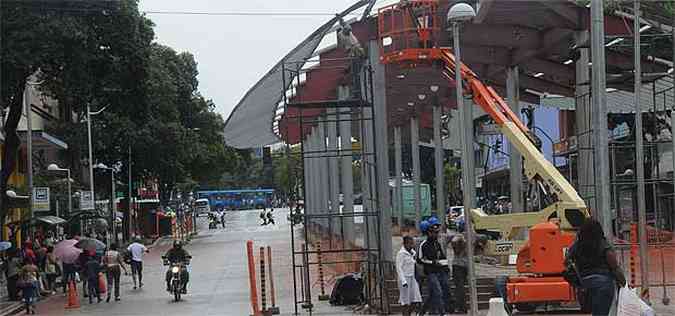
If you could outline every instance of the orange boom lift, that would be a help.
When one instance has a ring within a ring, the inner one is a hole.
[[[395,64],[412,67],[429,66],[439,63],[443,64],[446,76],[452,84],[463,84],[465,93],[492,118],[500,130],[523,156],[525,174],[530,181],[535,183],[552,198],[553,203],[538,212],[521,213],[489,216],[478,210],[471,210],[475,228],[500,232],[503,239],[510,240],[525,229],[529,230],[529,239],[518,252],[517,271],[523,275],[509,278],[506,286],[508,303],[523,308],[541,303],[567,303],[576,301],[575,289],[560,276],[564,270],[564,252],[574,242],[574,234],[569,232],[579,227],[588,214],[586,205],[572,186],[544,156],[535,145],[535,137],[493,88],[485,85],[467,65],[461,64],[462,83],[455,83],[453,79],[455,72],[456,60],[450,49],[438,47],[436,41],[442,35],[440,17],[437,1],[421,0],[417,1],[404,1],[379,9],[378,17],[380,61],[385,64]]]

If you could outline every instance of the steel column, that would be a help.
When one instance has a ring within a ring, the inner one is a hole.
[[[414,194],[415,218],[415,227],[419,227],[421,220],[422,215],[421,212],[422,205],[421,204],[421,172],[419,148],[419,127],[417,117],[413,116],[410,118],[411,150],[413,169],[413,182]]]
[[[374,210],[372,196],[374,195],[372,191],[374,178],[375,176],[373,171],[374,162],[372,154],[374,152],[373,148],[372,133],[373,124],[371,119],[372,117],[372,107],[364,107],[362,117],[363,121],[362,122],[363,125],[361,141],[362,149],[362,179],[361,183],[362,187],[362,203],[364,212],[369,212]],[[367,246],[372,249],[377,247],[375,224],[374,218],[371,216],[364,216],[364,225],[368,226]]]
[[[312,134],[311,129],[305,138],[302,145],[303,150],[302,155],[302,170],[303,180],[302,184],[304,188],[305,210],[305,215],[312,214],[312,209],[314,202],[312,201],[314,198],[314,192],[312,189],[312,163],[308,153],[312,150]]]
[[[649,282],[648,253],[647,234],[645,188],[643,132],[642,121],[642,111],[640,102],[642,83],[641,70],[640,31],[640,0],[634,0],[633,6],[635,18],[633,20],[634,32],[634,85],[635,121],[636,161],[635,172],[637,180],[637,194],[639,245],[640,267],[642,293],[641,297],[649,302]]]
[[[391,207],[389,187],[389,166],[388,149],[389,145],[388,138],[386,86],[385,65],[379,62],[379,49],[373,49],[370,54],[373,71],[373,89],[374,97],[373,102],[374,114],[374,123],[375,149],[377,168],[377,192],[379,211],[380,215],[379,219],[381,242],[380,248],[383,260],[394,262],[393,253],[391,223]],[[372,41],[371,47],[378,47]]]
[[[594,212],[602,225],[606,235],[610,240],[612,235],[610,193],[609,189],[610,185],[609,160],[607,122],[606,85],[606,80],[605,43],[603,1],[591,1],[591,37],[592,47],[591,51],[593,64],[592,67],[593,76],[592,93],[593,102],[592,111],[593,133],[594,138],[593,145],[594,150],[596,211]]]
[[[511,208],[511,212],[522,212],[526,211],[524,207],[523,200],[522,182],[523,177],[522,162],[522,156],[518,151],[514,145],[509,142],[509,153],[510,157],[509,161],[510,177],[510,194],[512,206]],[[519,83],[519,70],[517,66],[507,67],[507,97],[509,105],[512,111],[518,115],[520,114]]]
[[[319,164],[317,171],[319,174],[320,182],[318,187],[320,194],[320,200],[319,205],[321,214],[325,214],[329,212],[329,187],[328,170],[329,166],[326,152],[326,122],[319,122],[318,125],[318,131],[317,135],[318,139],[318,151],[317,155]],[[323,231],[328,231],[329,219],[319,219]],[[319,121],[325,121],[325,116],[320,116]]]
[[[320,200],[319,191],[320,177],[318,173],[318,158],[316,158],[316,154],[312,153],[318,151],[318,127],[312,128],[310,153],[309,158],[311,169],[310,178],[312,185],[311,184],[312,196],[312,215],[318,214],[320,209]],[[312,224],[314,226],[318,225],[319,220],[314,219],[310,221]]]
[[[433,125],[434,147],[434,156],[436,188],[436,207],[437,205],[436,213],[439,220],[441,220],[443,228],[445,229],[445,222],[444,218],[445,210],[445,193],[443,161],[443,147],[441,135],[441,122],[442,108],[439,106],[437,98],[434,97],[436,104],[433,105]]]
[[[340,120],[339,124],[341,164],[341,171],[340,173],[342,185],[343,203],[342,213],[353,213],[354,209],[353,200],[353,179],[352,158],[353,156],[351,138],[352,138],[352,121],[351,123],[352,114],[344,113],[339,115]],[[343,217],[342,221],[345,244],[345,248],[349,248],[355,244],[354,217]],[[338,99],[346,99],[351,95],[348,86],[342,86],[338,88]]]
[[[591,110],[589,99],[590,87],[589,83],[590,77],[588,64],[589,62],[589,48],[583,48],[582,43],[588,41],[589,32],[586,30],[575,32],[575,42],[582,48],[578,48],[579,52],[579,59],[576,61],[575,111],[576,133],[578,146],[577,165],[577,189],[581,197],[586,201],[589,208],[595,209],[594,178],[594,174],[595,170],[593,162],[593,153],[590,149],[592,140],[590,120]]]
[[[399,228],[403,229],[405,224],[404,211],[402,197],[402,152],[401,129],[400,125],[394,128],[394,145],[395,167],[395,187],[394,191],[395,197],[394,199],[396,207],[396,213],[399,219]]]
[[[337,119],[336,108],[328,108],[327,110],[329,122],[326,123],[327,127],[328,145],[329,155],[334,157],[328,158],[329,162],[329,169],[330,177],[329,175],[330,191],[330,212],[334,214],[340,213],[339,189],[340,183],[338,165],[339,161],[338,152],[337,124],[336,123]],[[334,236],[338,236],[341,229],[339,225],[340,221],[336,218],[330,218],[329,229],[331,243]]]

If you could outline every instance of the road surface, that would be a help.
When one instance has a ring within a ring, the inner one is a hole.
[[[161,242],[146,255],[144,265],[144,285],[142,289],[132,290],[133,284],[130,276],[123,276],[120,302],[102,303],[89,305],[85,299],[81,298],[82,308],[64,312],[65,298],[60,294],[43,302],[38,305],[38,313],[45,315],[118,315],[122,316],[177,315],[250,315],[250,304],[245,244],[248,239],[254,240],[256,257],[260,251],[257,247],[271,245],[274,253],[278,254],[274,259],[275,283],[278,295],[277,300],[282,310],[282,314],[290,315],[293,298],[289,251],[290,229],[286,219],[287,210],[278,209],[275,213],[276,225],[260,226],[259,211],[236,211],[227,213],[225,229],[208,230],[205,218],[200,220],[200,234],[186,248],[193,257],[188,295],[181,302],[173,302],[172,297],[165,290],[164,276],[166,269],[161,262],[161,256],[170,247],[171,241]],[[256,262],[257,269],[260,262]]]

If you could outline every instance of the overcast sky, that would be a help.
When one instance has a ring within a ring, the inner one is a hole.
[[[147,14],[156,23],[155,34],[158,42],[172,47],[179,52],[188,51],[194,54],[199,66],[199,90],[205,97],[213,99],[223,117],[227,119],[231,111],[248,89],[254,84],[281,58],[319,26],[331,18],[330,16],[239,16],[156,14]],[[317,12],[332,14],[340,12],[357,1],[353,0],[248,0],[244,1],[230,0],[141,0],[141,11],[229,12]]]

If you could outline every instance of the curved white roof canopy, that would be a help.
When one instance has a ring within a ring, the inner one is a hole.
[[[278,103],[281,101],[282,93],[290,87],[292,79],[289,73],[283,74],[282,65],[290,61],[302,61],[310,58],[326,34],[333,31],[333,26],[343,17],[369,4],[366,11],[370,11],[375,0],[362,0],[353,5],[317,29],[283,58],[259,81],[247,92],[231,113],[226,122],[224,132],[224,138],[227,145],[237,148],[253,148],[265,146],[281,142],[273,130],[273,124]],[[282,86],[284,81],[287,87]]]

